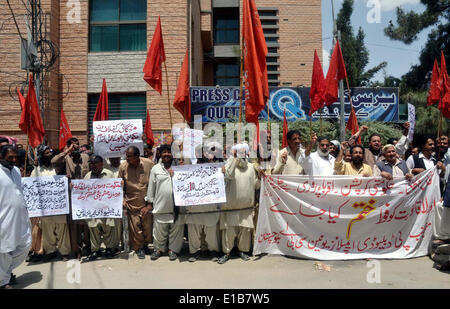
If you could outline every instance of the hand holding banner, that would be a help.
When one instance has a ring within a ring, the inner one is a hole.
[[[122,218],[123,200],[123,192],[120,178],[106,178],[104,179],[95,179],[73,180],[71,182],[73,186],[71,194],[72,200],[72,219],[74,220],[98,218]]]
[[[129,146],[137,146],[142,154],[143,152],[143,146],[142,135],[143,131],[141,118],[136,120],[126,120],[104,121],[93,122],[94,144],[94,153],[103,157],[103,158],[116,157],[120,157],[124,155]]]

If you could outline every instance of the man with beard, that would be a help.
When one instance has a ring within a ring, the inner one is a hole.
[[[112,258],[117,251],[119,241],[114,218],[97,218],[93,219],[87,220],[87,224],[89,228],[91,248],[92,253],[88,258],[89,262],[95,260],[101,255],[100,247],[103,239],[106,248],[105,255],[106,258]],[[103,168],[103,158],[100,156],[94,155],[90,158],[91,170],[83,179],[87,179],[114,178],[113,172]]]
[[[328,150],[330,145],[329,138],[324,136],[318,138],[314,132],[311,137],[311,140],[304,153],[299,158],[299,163],[303,168],[306,174],[312,176],[330,176],[334,174],[334,168],[335,158],[330,154]],[[316,152],[311,153],[312,148],[315,147],[317,141],[320,142]]]
[[[271,174],[292,175],[296,175],[303,174],[303,169],[298,162],[300,156],[303,152],[303,149],[301,147],[301,133],[297,130],[290,130],[287,134],[288,146],[285,148],[279,151],[277,162]]]
[[[126,152],[126,162],[120,165],[118,177],[123,179],[124,183],[124,210],[128,218],[129,234],[131,244],[131,248],[135,251],[139,259],[144,259],[146,253],[149,253],[148,245],[152,243],[152,220],[150,214],[150,209],[145,199],[148,189],[150,173],[154,165],[152,161],[148,159],[140,157],[140,150],[134,146],[129,146]]]
[[[388,180],[392,180],[394,176],[395,177],[404,177],[408,180],[414,177],[410,172],[407,166],[405,161],[397,158],[397,154],[395,150],[395,146],[391,144],[387,144],[382,148],[382,152],[385,159],[376,163],[373,173],[376,178],[380,176]]]
[[[344,152],[349,146],[347,141],[341,142],[341,149],[338,156],[335,161],[335,175],[360,175],[364,177],[368,177],[372,176],[372,169],[368,164],[363,163],[364,153],[364,148],[360,145],[355,145],[350,147],[351,162],[346,162],[342,161]]]
[[[44,256],[43,261],[47,262],[57,257],[57,251],[62,255],[64,260],[68,260],[71,249],[69,230],[67,223],[67,215],[58,215],[56,216],[47,216],[41,217],[42,236],[43,250],[46,255]],[[33,177],[48,176],[53,176],[57,174],[55,168],[51,162],[53,156],[52,149],[45,145],[40,145],[38,148],[38,166],[33,171],[31,175]]]
[[[369,138],[369,146],[364,152],[364,163],[368,164],[373,170],[376,163],[384,159],[382,152],[381,153],[382,144],[380,135],[374,132]],[[409,122],[404,122],[403,127],[402,136],[395,145],[396,152],[400,158],[403,158],[406,152],[409,147],[410,140],[407,138],[410,126]],[[358,132],[350,138],[349,143],[350,145],[354,145],[360,135],[368,130],[368,126],[362,126]]]
[[[154,251],[151,256],[151,260],[156,260],[168,249],[169,260],[173,261],[177,259],[177,254],[181,251],[184,239],[183,240],[184,225],[178,224],[175,220],[175,209],[173,195],[172,178],[174,173],[171,167],[173,159],[171,151],[171,146],[167,144],[160,145],[161,162],[155,165],[151,170],[146,200],[148,205],[142,209],[143,212],[147,213],[151,211],[153,213],[154,221],[153,225]]]
[[[80,146],[78,138],[70,138],[67,142],[65,150],[54,157],[51,162],[55,166],[57,174],[60,175],[65,167],[66,176],[70,179],[83,179],[89,171],[89,155],[80,152]],[[73,221],[69,214],[68,221],[72,255],[79,259],[82,257],[82,249],[86,247],[86,254],[90,254],[90,249],[89,230],[85,222],[82,220]]]
[[[185,214],[180,214],[178,220],[187,224],[189,245],[189,254],[190,252],[189,262],[195,262],[201,257],[207,257],[208,251],[210,253],[212,261],[217,261],[219,257],[218,253],[220,250],[220,239],[219,220],[220,216],[219,209],[221,208],[221,204],[213,204],[209,205],[198,205],[186,207],[183,207]],[[221,158],[223,151],[219,143],[215,142],[210,142],[204,152],[203,157],[198,160],[198,164],[217,163],[224,162]]]
[[[220,214],[220,228],[222,236],[222,250],[224,254],[218,261],[219,264],[223,264],[230,259],[230,254],[236,241],[240,258],[245,261],[249,260],[248,252],[249,252],[251,245],[252,229],[254,229],[254,223],[253,219],[254,213],[254,204],[255,200],[254,193],[260,186],[260,182],[255,169],[252,163],[248,162],[247,157],[249,150],[247,144],[237,144],[232,149],[232,157],[228,159],[225,165],[226,195],[226,203],[221,209],[225,211]]]
[[[15,277],[11,272],[16,268],[26,259],[32,241],[31,236],[31,228],[28,214],[22,190],[21,176],[18,168],[14,166],[17,160],[17,150],[11,145],[7,145],[0,148],[0,289],[8,288],[12,288],[11,285],[15,283]]]

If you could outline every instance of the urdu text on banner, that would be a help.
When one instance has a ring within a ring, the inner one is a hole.
[[[69,206],[68,179],[67,177],[58,175],[59,176],[23,177],[22,182],[23,192],[26,205],[30,218],[35,217],[62,215],[68,214],[70,210]]]
[[[269,176],[264,179],[261,190],[259,215],[253,254],[267,253],[322,260],[342,260],[376,258],[409,258],[427,255],[432,234],[432,224],[436,204],[440,198],[438,169],[434,168],[417,175],[410,182],[400,177],[390,181],[383,178],[342,176],[320,177],[298,176]]]
[[[117,157],[122,157],[129,146],[135,146],[139,148],[141,155],[143,152],[143,142],[142,137],[143,131],[141,119],[133,120],[97,121],[93,122],[94,144],[94,151],[96,155],[100,155],[104,158]]]
[[[226,203],[226,198],[224,176],[221,170],[224,163],[212,163],[210,164],[201,164],[189,165],[173,166],[174,176],[172,177],[175,206],[187,206],[202,205],[220,203]]]
[[[70,181],[73,185],[71,194],[72,202],[72,219],[76,220],[98,218],[122,218],[123,204],[123,190],[121,184],[122,179],[118,178],[106,178],[102,179],[96,179],[74,180]]]

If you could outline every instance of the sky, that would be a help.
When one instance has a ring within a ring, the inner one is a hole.
[[[399,6],[407,12],[412,11],[420,13],[425,10],[425,6],[420,3],[420,0],[355,0],[351,21],[355,36],[361,26],[365,34],[365,45],[369,52],[369,63],[365,69],[369,69],[385,61],[387,61],[386,74],[399,78],[404,74],[408,72],[411,66],[419,63],[420,52],[426,41],[431,29],[427,28],[421,32],[417,40],[411,44],[407,45],[399,41],[393,41],[384,35],[384,28],[388,26],[391,19],[396,26],[396,7]],[[323,69],[325,76],[328,69],[329,55],[332,45],[332,36],[333,26],[331,1],[334,1],[334,7],[335,19],[342,5],[343,0],[322,0],[322,23]],[[375,19],[373,14],[374,2],[379,3],[379,24]],[[383,80],[383,72],[380,71],[372,81]]]

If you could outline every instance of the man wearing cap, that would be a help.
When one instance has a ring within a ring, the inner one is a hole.
[[[248,162],[247,156],[249,152],[249,148],[247,144],[237,144],[232,149],[232,156],[227,161],[225,165],[226,195],[227,202],[222,208],[223,211],[220,216],[220,227],[222,239],[222,250],[224,254],[218,261],[219,264],[223,264],[230,259],[230,254],[236,240],[239,252],[239,256],[245,261],[249,260],[248,252],[249,252],[251,245],[252,229],[255,227],[253,222],[255,197],[253,192],[260,187],[260,182],[255,168],[252,163]]]
[[[117,251],[117,248],[119,241],[114,218],[94,218],[86,221],[89,228],[92,254],[87,258],[90,262],[101,256],[100,246],[101,246],[102,238],[106,248],[105,255],[106,258],[112,258]],[[103,157],[94,154],[90,159],[91,172],[89,172],[83,179],[87,179],[114,178],[113,173],[107,169],[103,168]]]
[[[181,251],[183,243],[184,224],[177,224],[175,216],[175,210],[173,194],[172,179],[174,173],[171,167],[173,160],[171,150],[171,146],[167,144],[160,145],[161,162],[155,165],[152,169],[150,175],[146,200],[147,205],[142,211],[145,213],[152,211],[154,220],[153,225],[153,237],[154,251],[151,256],[151,260],[157,260],[162,254],[168,250],[169,260],[173,261],[177,259],[177,255]]]
[[[43,250],[45,254],[43,260],[47,262],[57,257],[57,251],[62,255],[64,260],[68,260],[70,254],[71,248],[69,229],[67,222],[67,215],[57,215],[55,216],[45,216],[40,218],[42,230],[42,238]],[[31,174],[31,177],[52,176],[56,175],[56,169],[52,163],[53,153],[51,148],[45,145],[40,145],[38,148],[38,165]],[[38,261],[40,258],[34,259],[30,261]]]

